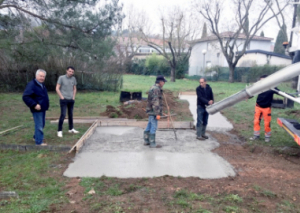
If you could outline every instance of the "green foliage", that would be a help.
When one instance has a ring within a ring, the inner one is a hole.
[[[209,80],[213,81],[217,81],[219,80],[221,75],[222,75],[222,67],[218,66],[212,66],[214,67],[206,68],[205,73],[205,75],[210,77]]]
[[[224,209],[224,211],[229,213],[238,212],[239,208],[238,207],[230,206],[225,206]]]
[[[107,191],[107,194],[113,196],[118,196],[123,194],[123,191],[119,189],[119,185],[118,184],[114,184],[116,185],[110,187]]]
[[[227,195],[224,199],[224,201],[230,202],[233,203],[242,203],[243,201],[243,200],[239,195],[235,194],[229,194],[231,195]]]
[[[171,69],[170,66],[167,61],[164,57],[154,53],[150,56],[149,56],[145,59],[134,59],[131,64],[126,67],[126,73],[130,73],[138,75],[155,75],[155,76],[159,75],[170,76]],[[176,79],[180,79],[184,78],[185,74],[188,70],[188,60],[186,60],[182,57],[179,57],[177,62],[176,71],[175,75]]]
[[[25,2],[30,8],[34,8],[34,16],[37,22],[27,13],[25,17],[22,10],[15,14],[0,15],[0,24],[2,37],[0,35],[0,74],[0,90],[5,91],[18,91],[23,90],[27,82],[32,79],[37,68],[44,68],[47,72],[46,85],[49,90],[54,90],[59,75],[64,74],[67,66],[71,65],[75,67],[77,71],[81,71],[80,79],[78,89],[117,90],[120,86],[120,69],[116,61],[112,61],[113,51],[115,44],[115,40],[111,37],[113,27],[121,23],[123,16],[121,11],[123,7],[118,5],[118,0],[112,0],[108,1],[101,7],[94,7],[100,0],[48,1],[30,0]],[[15,1],[10,4],[1,4],[3,10],[14,6],[22,8],[25,4],[24,1]]]
[[[281,54],[285,54],[285,50],[282,44],[287,41],[287,37],[286,26],[284,23],[278,33],[275,44],[274,48],[274,52],[277,53]]]
[[[254,82],[258,80],[262,75],[270,75],[279,70],[283,68],[283,66],[277,66],[265,65],[263,66],[255,66],[251,67],[249,71],[248,72],[248,77],[250,82]]]
[[[129,73],[140,75],[159,75],[170,76],[170,68],[166,60],[166,59],[159,55],[156,55],[155,53],[145,59],[141,59],[141,60],[136,59],[132,62],[131,66],[127,67],[127,68],[126,72]]]
[[[273,198],[277,197],[276,193],[273,192],[269,190],[265,190],[261,193],[265,196],[271,198]]]
[[[118,114],[115,112],[113,112],[109,114],[109,117],[112,118],[118,118]]]
[[[234,77],[234,81],[237,82],[244,82],[246,83],[251,82],[255,82],[259,79],[261,75],[265,75],[263,74],[269,75],[283,68],[283,66],[277,66],[265,65],[263,66],[243,67],[237,67],[235,68]],[[227,81],[229,74],[229,68],[227,67],[214,66],[205,70],[205,77],[210,81]],[[188,77],[186,78],[199,80],[200,76],[194,77]]]
[[[203,26],[201,39],[203,39],[203,38],[207,37],[207,26],[205,22],[203,25]]]
[[[165,60],[163,57],[164,56],[156,55],[154,52],[151,56],[147,57],[145,63],[145,67],[147,68],[148,72],[153,73],[157,73],[156,76],[159,73],[161,73],[161,68],[162,68],[166,65]]]
[[[176,71],[176,76],[175,74],[176,79],[180,79],[184,78],[185,74],[187,73],[189,68],[189,64],[188,60],[187,60],[182,57],[180,57],[177,62]]]
[[[187,198],[189,195],[187,191],[182,189],[180,190],[175,192],[174,197],[175,198]]]

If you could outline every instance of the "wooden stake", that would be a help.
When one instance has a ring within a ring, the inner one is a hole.
[[[69,152],[70,154],[74,149],[78,153],[80,149],[86,141],[95,131],[98,126],[98,120],[95,120],[93,124],[85,133],[79,140],[71,149]]]
[[[0,132],[0,135],[12,130],[22,127],[24,125],[19,125],[21,126],[17,126],[10,129],[8,129],[4,131]]]
[[[175,136],[176,141],[177,139],[176,130],[175,130],[172,117],[170,113],[170,111],[166,98],[164,92],[163,94],[166,104],[168,111],[168,117],[170,118],[173,129]]]

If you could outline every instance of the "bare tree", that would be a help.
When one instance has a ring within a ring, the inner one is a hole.
[[[234,82],[234,71],[237,64],[239,60],[245,52],[248,45],[258,31],[269,21],[273,18],[279,15],[287,6],[288,2],[280,6],[276,4],[274,6],[274,1],[270,0],[234,0],[226,1],[227,4],[233,4],[229,7],[235,8],[234,12],[235,16],[233,21],[226,21],[230,23],[236,23],[233,27],[232,32],[228,38],[224,39],[220,30],[221,20],[224,19],[223,15],[223,6],[224,1],[215,0],[205,1],[201,1],[199,12],[208,21],[211,32],[216,36],[219,42],[222,52],[226,59],[230,70],[229,82]],[[245,28],[247,20],[249,20],[249,26],[248,30]],[[253,14],[252,19],[248,18]],[[243,41],[241,44],[241,40]]]
[[[142,27],[147,34],[151,31],[152,27],[151,23],[148,16],[146,12],[142,10],[139,10],[132,5],[129,5],[126,9],[126,17],[123,22],[122,29],[118,33],[118,39],[116,47],[122,64],[126,66],[130,64],[133,58],[138,52],[139,48],[146,44],[142,39],[142,35],[140,31]]]
[[[191,49],[187,41],[191,39],[196,36],[195,35],[199,33],[199,28],[195,28],[193,25],[194,18],[190,17],[193,15],[188,15],[188,13],[182,10],[178,7],[174,7],[167,13],[161,14],[160,21],[161,32],[161,36],[155,39],[151,36],[146,34],[143,28],[139,28],[142,33],[142,39],[147,42],[148,46],[153,48],[167,60],[171,68],[171,82],[175,82],[176,69],[179,61],[187,62],[190,56]],[[161,42],[157,42],[159,38]]]

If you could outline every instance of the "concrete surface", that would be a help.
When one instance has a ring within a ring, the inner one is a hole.
[[[234,128],[233,127],[231,123],[219,112],[213,115],[209,115],[208,125],[207,126],[207,130],[212,131],[229,131]],[[179,99],[187,100],[189,103],[189,108],[193,116],[194,121],[194,125],[196,126],[197,120],[197,96],[195,95],[180,95]]]
[[[194,130],[176,130],[178,140],[175,140],[174,131],[157,131],[156,138],[157,144],[164,146],[160,149],[151,149],[147,146],[143,146],[143,129],[136,127],[98,127],[93,135],[87,141],[80,152],[75,156],[74,163],[70,164],[64,175],[68,177],[100,177],[104,175],[109,177],[128,178],[152,177],[165,175],[187,177],[196,177],[208,179],[222,178],[235,175],[234,169],[229,163],[219,156],[211,151],[220,145],[213,138],[203,141],[196,140],[196,135]],[[211,131],[227,131],[233,128],[230,122],[223,116],[219,113],[209,116],[208,127],[207,129]],[[181,95],[180,98],[187,100],[196,125],[197,116],[196,109],[196,95]]]
[[[177,130],[177,134],[178,140],[175,140],[174,131],[156,131],[157,144],[163,145],[162,149],[151,149],[147,146],[143,146],[143,129],[136,127],[98,127],[95,132],[86,143],[65,172],[64,175],[68,177],[100,177],[103,175],[110,177],[129,178],[135,178],[161,176],[166,175],[186,177],[197,177],[210,179],[227,177],[235,175],[233,167],[221,157],[211,151],[220,145],[212,139],[201,141],[196,139],[195,131],[191,130]]]

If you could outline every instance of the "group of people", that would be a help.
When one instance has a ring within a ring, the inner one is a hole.
[[[46,76],[46,71],[42,69],[38,69],[35,75],[35,79],[28,83],[23,94],[23,100],[30,110],[33,116],[35,127],[34,135],[33,138],[36,145],[45,146],[47,145],[44,138],[44,134],[43,130],[45,126],[46,111],[49,109],[49,98],[48,94],[47,89],[44,84]],[[77,89],[77,82],[74,76],[75,67],[69,66],[66,70],[66,75],[59,76],[56,87],[56,91],[60,99],[60,104],[61,112],[58,125],[57,137],[63,137],[62,128],[63,130],[63,123],[66,116],[66,112],[68,108],[68,113],[69,133],[79,133],[73,126],[73,111]]]
[[[46,76],[46,71],[38,68],[35,79],[28,83],[23,95],[23,100],[30,109],[34,119],[35,127],[34,138],[36,145],[40,145],[45,146],[43,128],[44,130],[46,112],[49,108],[49,97],[44,83]],[[58,125],[57,137],[63,137],[63,124],[68,108],[68,113],[69,133],[78,133],[78,131],[73,128],[73,111],[77,89],[76,87],[77,83],[76,79],[74,76],[75,67],[69,66],[66,71],[66,75],[60,76],[57,82],[56,91],[60,99],[60,104],[61,112]],[[149,146],[151,148],[161,148],[162,146],[157,144],[155,139],[158,122],[163,114],[163,92],[162,88],[167,81],[163,75],[158,75],[155,82],[148,92],[148,99],[146,111],[149,116],[147,127],[144,131],[144,145]],[[212,89],[205,78],[200,78],[199,83],[201,85],[196,88],[197,100],[197,112],[196,139],[201,140],[205,140],[209,137],[205,134],[209,115],[205,108],[214,103],[214,97]],[[254,136],[249,139],[251,140],[255,140],[259,139],[260,133],[260,122],[262,118],[264,119],[265,129],[265,141],[270,142],[271,130],[270,126],[271,118],[271,105],[273,98],[274,90],[269,90],[258,95],[255,108],[254,125]],[[261,79],[267,77],[265,74]]]
[[[162,75],[158,75],[156,79],[155,83],[148,92],[148,101],[146,111],[149,116],[147,127],[144,131],[144,145],[147,146],[149,145],[150,148],[160,148],[163,146],[156,144],[155,136],[157,128],[157,124],[161,117],[163,113],[163,92],[162,88],[167,80]],[[213,104],[214,100],[212,89],[207,83],[205,78],[200,78],[199,83],[200,81],[200,86],[198,86],[196,90],[197,94],[197,140],[203,140],[208,139],[208,136],[205,134],[208,121],[208,114],[206,110],[206,107]]]
[[[148,93],[148,102],[146,111],[149,115],[148,124],[144,132],[144,145],[153,148],[160,148],[163,146],[156,144],[155,138],[157,127],[157,121],[161,118],[163,110],[163,105],[162,101],[163,91],[162,89],[166,81],[163,75],[159,75],[156,79],[155,83],[150,89]],[[209,137],[205,134],[209,115],[205,108],[214,103],[214,97],[212,89],[207,82],[205,78],[200,78],[199,83],[201,84],[196,88],[197,100],[197,117],[196,132],[197,136],[196,139],[201,140],[205,140]],[[273,99],[273,94],[277,94],[274,90],[269,90],[258,95],[256,102],[254,118],[254,135],[249,140],[255,140],[259,139],[260,135],[260,123],[263,117],[264,120],[265,134],[265,142],[269,142],[271,135],[271,129],[270,125],[271,119],[271,106]],[[260,77],[261,80],[267,77],[267,74]]]

